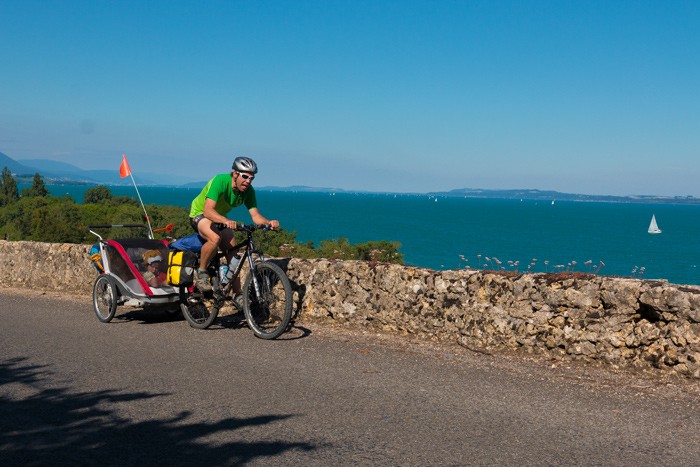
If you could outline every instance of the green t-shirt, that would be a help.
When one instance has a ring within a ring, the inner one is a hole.
[[[239,193],[235,192],[232,185],[232,177],[230,173],[217,175],[209,181],[197,197],[192,202],[189,216],[192,218],[203,213],[207,197],[216,201],[215,211],[224,216],[232,209],[243,204],[249,209],[257,207],[255,192],[252,186],[248,187],[245,192]]]

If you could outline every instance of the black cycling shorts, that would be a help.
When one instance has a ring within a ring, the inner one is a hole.
[[[198,229],[197,224],[206,217],[202,214],[198,215],[193,218],[190,218],[190,224],[196,233],[198,233]]]

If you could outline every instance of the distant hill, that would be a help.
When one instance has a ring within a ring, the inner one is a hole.
[[[67,175],[82,172],[83,170],[71,164],[59,161],[40,159],[25,159],[20,161],[24,165],[30,167],[41,167],[45,170],[55,174],[63,174]]]
[[[337,188],[320,187],[316,187],[302,186],[296,185],[294,186],[283,187],[275,186],[267,186],[259,188],[270,191],[282,191],[305,192],[320,192],[324,193],[329,192],[339,192],[337,193],[348,192],[345,190]]]
[[[22,164],[16,161],[5,154],[0,152],[0,170],[6,167],[14,174],[18,174],[25,175],[31,173],[32,177],[36,171],[30,167]]]
[[[71,164],[58,161],[42,159],[32,159],[17,161],[0,152],[0,170],[6,165],[19,181],[30,182],[35,173],[39,172],[48,184],[87,184],[126,185],[131,183],[129,179],[120,178],[117,164],[113,170],[83,170]],[[565,201],[632,202],[657,203],[700,204],[700,199],[692,196],[667,196],[637,195],[621,196],[576,194],[534,189],[488,189],[461,188],[447,191],[425,193],[434,196],[539,200],[548,201]],[[136,180],[139,185],[168,186],[176,186],[200,189],[206,185],[207,180],[192,182],[191,178],[167,176],[168,180],[164,181],[161,174],[149,173],[139,173]],[[284,187],[275,186],[255,187],[260,190],[297,192],[344,193],[370,193],[366,191],[356,191],[325,187],[315,187],[295,185]]]
[[[325,193],[338,192],[336,193],[348,192],[349,191],[337,188],[319,187],[314,187],[294,185],[285,187],[275,186],[256,186],[256,190],[273,191],[296,192],[316,192]],[[203,188],[209,180],[197,182],[187,183],[179,186],[185,188]]]
[[[183,188],[202,188],[208,183],[208,179],[207,181],[202,181],[185,183],[180,185],[179,186]]]
[[[33,177],[38,171],[47,183],[70,184],[70,183],[87,184],[122,185],[131,184],[130,179],[121,179],[118,170],[118,159],[113,170],[84,170],[65,162],[43,159],[15,160],[0,152],[0,170],[5,166],[21,180]],[[191,181],[189,177],[168,176],[166,181],[161,174],[143,172],[136,176],[137,183],[141,185],[149,185],[176,186]]]
[[[522,199],[552,201],[568,200],[569,201],[624,202],[667,203],[694,204],[700,204],[700,198],[696,198],[692,196],[664,196],[642,195],[615,196],[613,195],[596,195],[576,194],[534,189],[484,189],[463,188],[459,189],[455,189],[445,192],[432,192],[427,194],[437,196],[479,198]]]

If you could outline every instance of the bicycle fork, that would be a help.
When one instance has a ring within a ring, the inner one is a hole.
[[[248,258],[250,266],[250,272],[256,296],[258,303],[263,303],[263,294],[261,289],[261,285],[258,279],[252,253],[248,254]],[[260,251],[256,251],[261,262],[264,261],[264,256]]]

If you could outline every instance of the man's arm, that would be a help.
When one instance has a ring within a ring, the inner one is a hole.
[[[229,228],[235,228],[235,222],[220,214],[215,210],[216,201],[208,197],[205,202],[203,213],[205,217],[214,223],[218,223],[225,224]]]
[[[276,228],[279,227],[279,222],[276,220],[269,220],[261,214],[257,208],[250,208],[249,211],[251,218],[255,224],[271,224],[272,228]]]

